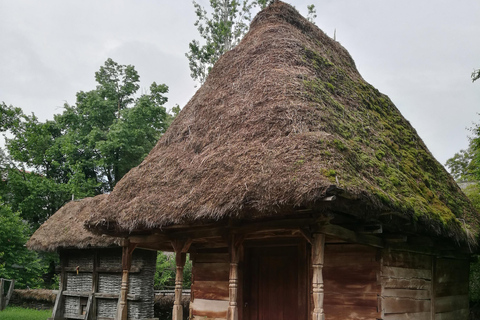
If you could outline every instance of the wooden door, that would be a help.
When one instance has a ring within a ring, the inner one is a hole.
[[[305,245],[293,244],[295,245],[275,246],[267,246],[246,248],[246,263],[244,283],[244,320],[305,320],[307,312],[307,281]]]

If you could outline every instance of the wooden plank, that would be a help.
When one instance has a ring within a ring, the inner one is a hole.
[[[385,250],[383,256],[383,265],[385,266],[398,267],[420,269],[432,269],[432,256],[428,255],[410,252],[391,250]]]
[[[211,318],[226,318],[227,311],[229,303],[228,301],[211,300],[201,299],[196,299],[191,303],[193,315],[196,316]]]
[[[436,283],[457,282],[469,282],[469,263],[467,260],[445,259],[437,259],[436,272],[435,278]]]
[[[460,309],[462,310],[451,311],[453,312],[440,313],[436,313],[435,316],[435,320],[468,320],[469,318],[469,309]]]
[[[430,300],[418,300],[405,298],[387,297],[382,297],[382,308],[385,314],[394,313],[416,313],[429,312],[431,308],[431,304]]]
[[[324,226],[320,228],[319,232],[329,236],[331,236],[354,243],[358,243],[380,248],[384,248],[384,243],[382,239],[375,236],[359,234],[351,230],[335,225],[330,224]]]
[[[229,263],[229,254],[227,253],[194,253],[196,254],[192,254],[192,259],[194,259],[196,263]]]
[[[430,280],[418,279],[393,279],[386,278],[382,279],[382,281],[384,289],[411,289],[430,290],[431,286],[431,282]]]
[[[380,319],[381,316],[376,307],[374,308],[370,307],[350,306],[328,305],[324,305],[325,315],[325,320],[348,320],[371,319]]]
[[[435,300],[435,307],[436,313],[442,313],[454,311],[464,309],[468,309],[469,307],[469,299],[468,295],[458,295],[460,296],[455,296],[437,297]]]
[[[1,278],[0,279],[0,311],[4,310],[5,306],[4,304],[5,299],[4,294],[4,283],[5,279]]]
[[[397,279],[419,279],[432,280],[432,273],[431,269],[414,269],[408,268],[392,267],[384,266],[382,270],[382,277]]]
[[[390,297],[407,298],[421,300],[427,300],[431,299],[431,295],[430,290],[422,290],[400,289],[384,289],[382,293],[383,298],[384,297]]]
[[[195,281],[229,281],[230,263],[195,263],[194,267],[192,268],[192,272],[194,275]]]
[[[346,293],[332,294],[325,291],[324,300],[324,305],[339,305],[343,306],[352,305],[356,306],[377,308],[378,304],[378,296],[376,293],[364,294],[344,294]]]
[[[195,298],[211,300],[222,300],[229,301],[229,283],[225,281],[195,281],[192,285],[191,289],[194,293]]]
[[[392,314],[388,314],[384,315],[383,320],[413,320],[411,319],[420,320],[431,320],[431,313],[429,312],[423,312],[419,313],[410,313]]]
[[[380,270],[379,264],[372,265],[368,264],[368,265],[342,266],[324,267],[324,273],[325,279],[333,280],[337,282],[344,283],[349,283],[350,281],[357,282],[377,282],[377,276]]]
[[[84,292],[76,291],[63,291],[62,295],[63,294],[65,296],[82,297],[87,297],[93,292],[89,291],[82,291]]]
[[[436,297],[440,297],[456,295],[465,295],[469,293],[469,283],[467,282],[443,282],[441,283],[436,283],[435,286],[435,295]]]

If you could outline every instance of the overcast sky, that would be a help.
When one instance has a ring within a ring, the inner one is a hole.
[[[27,113],[34,112],[41,120],[52,119],[54,114],[61,113],[64,102],[75,104],[75,93],[81,90],[87,91],[95,88],[94,74],[108,57],[119,63],[134,65],[140,76],[142,90],[146,90],[153,81],[170,86],[168,109],[178,103],[182,108],[195,92],[185,55],[189,41],[200,38],[194,26],[195,16],[192,1],[142,0],[0,0],[0,101],[22,108]],[[475,122],[480,122],[480,80],[472,84],[470,76],[474,68],[480,68],[480,0],[396,0],[291,0],[292,4],[305,16],[307,4],[315,4],[317,11],[316,24],[332,38],[336,29],[336,38],[350,53],[364,79],[389,96],[407,119],[411,122],[434,155],[442,164],[457,151],[468,146],[468,128]],[[208,5],[208,0],[200,0],[203,4]]]

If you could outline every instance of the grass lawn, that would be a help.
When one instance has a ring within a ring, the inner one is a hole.
[[[29,309],[18,307],[11,306],[13,307],[7,307],[4,311],[0,311],[0,319],[3,320],[45,320],[52,316],[52,310],[41,310]]]

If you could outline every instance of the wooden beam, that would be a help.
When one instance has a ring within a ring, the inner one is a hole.
[[[64,307],[64,302],[65,300],[62,292],[66,290],[66,280],[67,280],[65,268],[66,268],[68,256],[64,250],[63,255],[62,252],[60,253],[61,261],[61,267],[60,280],[59,289],[56,298],[52,314],[52,318],[55,320],[59,319],[63,319]]]
[[[313,271],[312,282],[312,295],[313,305],[312,320],[324,320],[325,318],[323,305],[324,299],[323,267],[324,263],[325,239],[325,234],[313,234],[312,251],[312,267]]]
[[[354,243],[369,245],[375,247],[382,248],[384,247],[384,243],[382,239],[373,235],[369,235],[359,234],[353,231],[337,225],[330,224],[320,227],[319,233],[334,237]]]
[[[127,320],[128,310],[127,300],[128,288],[128,284],[129,272],[131,267],[132,257],[133,252],[137,245],[138,244],[131,244],[127,241],[122,248],[122,270],[123,268],[121,286],[119,298],[117,305],[117,313],[116,320]]]
[[[175,297],[172,315],[172,320],[183,320],[183,307],[181,302],[182,298],[183,282],[183,270],[185,265],[186,259],[186,253],[189,249],[191,243],[192,243],[191,239],[184,240],[176,239],[171,242],[173,249],[175,253],[176,269],[175,290]]]
[[[4,310],[5,306],[4,305],[5,298],[4,297],[4,279],[2,278],[0,278],[0,311]]]
[[[239,297],[238,293],[239,277],[238,265],[240,260],[241,251],[243,247],[242,244],[244,239],[244,235],[232,234],[229,238],[230,265],[229,280],[229,305],[227,311],[227,320],[239,320],[239,312],[238,303]]]

